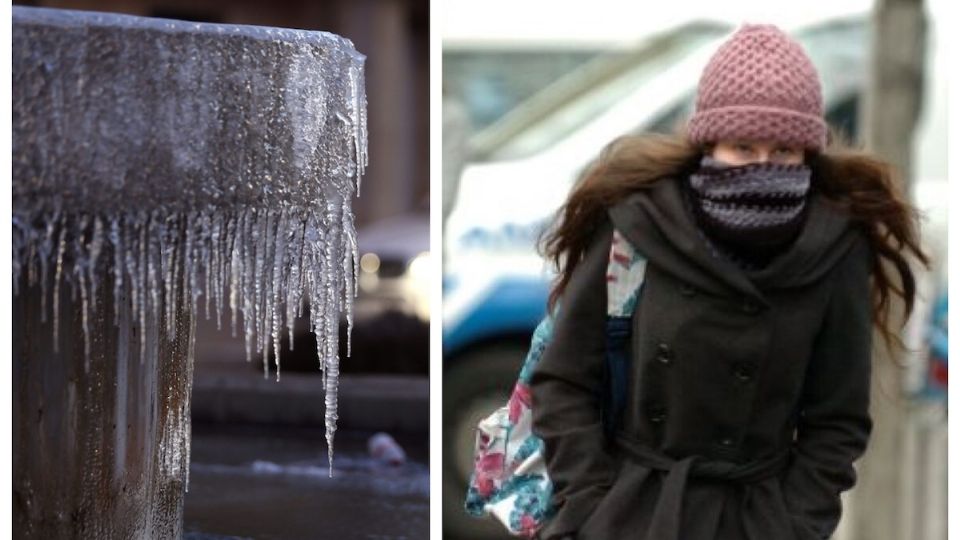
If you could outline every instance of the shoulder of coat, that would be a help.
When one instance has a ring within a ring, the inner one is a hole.
[[[654,179],[650,180],[641,184],[631,191],[619,201],[615,205],[637,200],[641,198],[648,198],[665,189],[672,187],[680,178],[676,175],[665,175]]]
[[[860,273],[869,273],[872,267],[875,255],[873,246],[867,234],[861,229],[852,227],[849,233],[852,237],[851,245],[845,257],[842,266],[849,267],[851,272]]]

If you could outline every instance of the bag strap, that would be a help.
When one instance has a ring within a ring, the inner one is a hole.
[[[629,361],[629,347],[633,316],[644,281],[647,261],[634,246],[615,229],[613,235],[606,277],[607,288],[606,347],[602,408],[603,429],[606,439],[613,442],[626,405]]]

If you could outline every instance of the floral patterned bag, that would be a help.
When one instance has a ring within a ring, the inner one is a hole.
[[[475,451],[475,468],[470,480],[465,505],[466,512],[478,517],[490,515],[500,521],[511,534],[532,538],[540,528],[553,514],[555,509],[551,505],[552,489],[543,454],[543,441],[532,432],[532,400],[529,382],[534,369],[552,336],[554,315],[549,313],[535,329],[530,347],[507,405],[497,410],[479,423]],[[609,431],[616,425],[626,397],[626,345],[631,318],[642,287],[647,260],[615,230],[613,236],[607,272],[607,376],[603,415],[605,428]]]

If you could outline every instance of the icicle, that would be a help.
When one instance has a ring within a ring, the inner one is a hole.
[[[284,317],[288,336],[288,344],[289,350],[294,351],[294,329],[296,314],[296,300],[297,296],[296,283],[299,279],[299,275],[300,246],[297,240],[297,232],[296,221],[294,218],[289,224],[287,240],[289,246],[287,249],[287,258],[289,267],[286,277],[284,305],[285,309]]]
[[[98,286],[97,277],[97,266],[98,259],[103,247],[104,238],[103,233],[103,224],[102,220],[99,216],[95,216],[94,221],[92,237],[88,248],[89,253],[88,276],[90,283],[90,300],[91,304],[96,305],[97,291]]]
[[[196,223],[196,214],[190,214],[186,220],[185,224],[184,247],[185,257],[184,257],[186,285],[184,288],[184,303],[187,307],[189,312],[193,313],[196,309],[196,299],[198,298],[197,283],[197,264],[195,263],[194,242],[194,234]]]
[[[162,281],[163,302],[164,310],[163,308],[167,338],[171,340],[175,337],[174,330],[175,323],[173,314],[177,304],[173,301],[174,295],[174,255],[175,245],[168,237],[168,223],[173,220],[169,219],[160,222],[158,234],[159,240],[160,266],[160,273]]]
[[[113,301],[115,305],[119,306],[123,301],[123,297],[124,283],[123,279],[124,273],[124,246],[120,230],[120,218],[114,216],[110,221],[110,229],[109,238],[113,248],[114,256],[114,260],[112,272],[114,283]],[[120,327],[120,309],[114,309],[114,325]]]
[[[86,278],[88,270],[89,261],[84,258],[84,236],[89,224],[89,217],[83,214],[79,220],[79,226],[76,236],[72,242],[73,254],[75,262],[74,268],[74,272],[79,282],[78,286],[81,299],[81,317],[82,331],[84,343],[85,372],[89,372],[90,351],[89,312],[89,306],[87,282]]]
[[[272,282],[269,273],[270,247],[273,236],[272,231],[273,213],[266,211],[266,219],[262,220],[263,228],[260,232],[257,253],[257,290],[256,294],[257,298],[256,309],[257,331],[258,338],[257,343],[258,350],[262,351],[262,358],[264,370],[264,378],[268,379],[269,363],[269,340],[271,335],[269,328],[270,317],[268,315],[267,302],[271,294],[270,286]]]
[[[305,264],[308,262],[307,255],[306,233],[308,225],[308,219],[303,219],[303,227],[300,244],[300,260],[299,267],[300,281],[298,285],[298,289],[300,297],[300,301],[297,306],[297,318],[303,317],[303,307],[307,296],[303,294],[307,291],[307,277],[308,273],[305,269]]]
[[[174,307],[173,312],[176,313],[177,305],[182,309],[190,305],[180,303],[183,297],[181,289],[186,288],[185,271],[183,259],[185,247],[182,242],[182,234],[179,223],[185,223],[185,216],[182,221],[178,218],[178,227],[174,233],[174,237],[170,240],[174,242],[173,259],[173,280],[171,302]],[[177,336],[176,325],[173,325],[174,331],[171,335],[171,340]]]
[[[304,247],[303,236],[305,222],[299,219],[299,223],[291,223],[291,236],[294,240],[290,257],[291,265],[287,290],[286,306],[287,310],[286,317],[289,341],[289,349],[294,351],[294,335],[295,319],[300,317],[301,296],[303,288],[301,274]]]
[[[40,251],[41,277],[41,323],[47,323],[47,297],[49,260],[51,259],[53,254],[55,233],[58,226],[63,226],[60,222],[60,216],[59,211],[54,212],[46,224],[44,238]],[[15,295],[17,294],[16,285],[20,277],[18,272],[14,276]]]
[[[220,330],[221,326],[223,306],[223,283],[222,278],[224,271],[221,263],[223,246],[221,226],[223,220],[218,216],[214,216],[212,220],[211,240],[212,252],[211,269],[208,271],[213,275],[216,310],[216,317],[217,329]]]
[[[337,411],[338,401],[339,363],[335,355],[326,370],[327,374],[327,379],[325,383],[325,437],[328,449],[328,456],[329,478],[333,476],[334,439],[336,430],[338,417]]]
[[[328,202],[322,221],[325,240],[322,246],[322,273],[321,280],[322,286],[321,295],[312,298],[323,298],[322,304],[318,307],[316,302],[311,301],[311,315],[319,318],[318,325],[322,330],[322,336],[324,344],[322,357],[323,365],[323,383],[325,390],[325,426],[328,455],[329,474],[332,478],[333,469],[332,465],[337,416],[337,388],[339,376],[338,341],[338,330],[339,316],[338,295],[335,290],[336,278],[332,269],[342,267],[335,262],[335,249],[331,239],[337,238],[340,234],[332,234],[331,225],[341,221],[335,217],[340,209]],[[318,333],[318,344],[321,337]]]
[[[243,316],[245,331],[247,361],[251,362],[254,344],[254,329],[255,325],[254,298],[249,292],[254,286],[255,258],[251,245],[255,244],[253,231],[257,228],[251,223],[250,214],[247,214],[242,233],[243,258],[244,288],[247,292],[243,295]]]
[[[281,211],[279,222],[276,227],[276,234],[274,244],[274,260],[272,272],[271,300],[270,304],[271,316],[271,338],[273,346],[277,371],[277,383],[280,379],[280,334],[281,322],[280,318],[281,290],[281,282],[283,275],[287,240],[285,236],[287,225],[287,217],[285,212]]]
[[[71,300],[74,304],[78,302],[78,289],[75,285],[70,287]],[[71,285],[73,285],[71,275],[70,273],[64,275],[68,281],[71,281]],[[82,230],[74,231],[76,236],[82,234]],[[72,242],[71,247],[75,247],[78,240],[74,239],[73,244]],[[81,263],[81,261],[75,261],[75,265]]]
[[[85,373],[89,373],[90,361],[90,345],[91,337],[89,327],[89,304],[85,272],[81,267],[77,267],[77,274],[79,281],[79,286],[81,298],[81,308],[82,326],[84,345],[84,369]]]
[[[59,352],[59,326],[60,288],[60,284],[63,272],[63,258],[66,247],[67,228],[66,223],[61,223],[57,250],[56,263],[56,269],[54,282],[53,299],[53,338],[54,352]]]
[[[36,243],[31,241],[27,245],[28,254],[26,258],[27,272],[27,283],[28,287],[33,287],[37,281],[37,268],[36,261],[37,257],[36,252],[37,248]]]
[[[130,299],[132,311],[131,310],[131,321],[140,321],[140,289],[138,285],[140,273],[138,265],[137,253],[139,253],[139,247],[136,232],[141,225],[140,219],[136,217],[125,222],[121,230],[122,243],[125,247],[124,254],[126,273],[129,279],[129,289],[128,294]],[[142,328],[138,334],[138,338],[141,338]]]
[[[365,171],[367,163],[366,98],[362,78],[362,70],[357,67],[351,67],[349,71],[350,89],[350,96],[352,104],[351,115],[351,121],[353,132],[355,177],[355,191],[358,197],[360,193],[360,180]]]
[[[202,266],[205,270],[204,277],[205,295],[204,293],[205,307],[205,316],[206,320],[211,320],[211,314],[210,307],[212,298],[211,295],[211,288],[212,272],[210,272],[210,249],[203,249],[201,262]],[[211,234],[210,227],[210,221],[211,217],[207,214],[204,214],[201,219],[202,236],[204,242],[208,242]]]
[[[178,215],[169,240],[173,244],[172,253],[172,259],[171,263],[173,267],[172,274],[171,297],[169,301],[172,307],[171,312],[175,315],[178,308],[182,309],[188,305],[180,303],[183,297],[181,288],[185,287],[184,268],[184,264],[182,260],[184,257],[184,249],[183,238],[186,227],[186,222],[187,216],[182,215]],[[172,324],[173,331],[169,336],[171,340],[175,339],[177,335],[177,324]]]
[[[193,272],[195,267],[192,262],[193,253],[192,236],[194,214],[189,214],[184,221],[185,226],[184,229],[183,264],[181,286],[181,294],[179,302],[183,309],[192,316],[195,309],[193,299],[193,289],[194,277]]]
[[[146,333],[147,335],[147,315],[148,309],[147,305],[148,285],[148,253],[147,249],[148,237],[147,233],[149,225],[149,218],[145,214],[140,224],[140,232],[139,253],[140,257],[138,265],[138,288],[140,296],[139,305],[139,313],[140,327],[139,331],[140,345],[140,361],[142,365],[145,361],[147,352]]]
[[[231,333],[232,337],[237,337],[237,315],[240,304],[237,297],[241,287],[242,272],[240,246],[238,239],[239,237],[239,229],[242,222],[240,217],[232,220],[233,224],[232,246],[230,252],[231,254],[229,284],[230,291],[229,296],[229,301],[231,312]]]
[[[348,199],[344,199],[341,209],[341,234],[346,240],[346,252],[343,258],[343,275],[345,284],[343,292],[348,329],[347,330],[347,357],[351,356],[352,331],[353,327],[353,300],[357,293],[359,261],[358,248],[353,225],[353,216]]]

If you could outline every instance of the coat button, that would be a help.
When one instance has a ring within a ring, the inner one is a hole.
[[[733,372],[736,377],[742,381],[748,381],[753,378],[754,370],[754,366],[747,362],[739,362],[734,365]]]
[[[657,347],[658,353],[656,357],[659,363],[666,364],[670,364],[674,357],[674,354],[670,347],[665,343],[659,343]]]
[[[696,295],[696,290],[693,286],[688,283],[683,283],[680,288],[681,295],[688,297],[692,297]]]
[[[648,416],[650,421],[654,423],[661,423],[665,421],[666,417],[666,408],[662,405],[651,405],[648,409]]]

